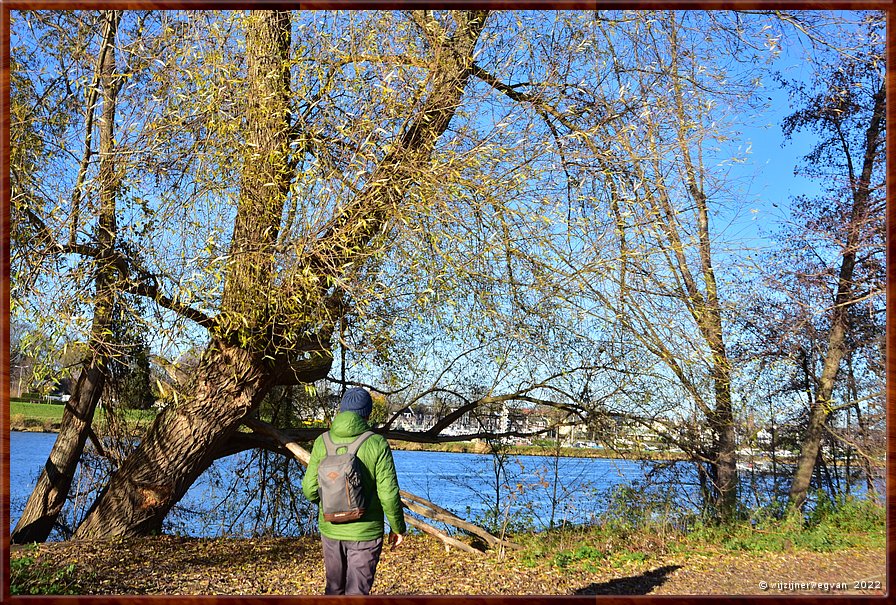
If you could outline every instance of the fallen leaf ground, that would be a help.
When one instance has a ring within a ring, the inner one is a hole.
[[[534,594],[652,594],[663,595],[686,594],[882,594],[882,590],[863,588],[878,582],[885,588],[885,553],[879,549],[851,549],[825,553],[798,551],[775,553],[720,552],[649,554],[630,560],[611,557],[597,561],[574,561],[559,568],[555,560],[533,560],[520,553],[471,555],[454,550],[447,552],[442,544],[425,535],[412,535],[397,551],[384,551],[373,588],[373,594],[408,595],[433,594],[529,595]],[[318,541],[312,538],[286,539],[225,539],[209,540],[165,536],[128,540],[52,543],[13,550],[11,559],[28,556],[45,569],[62,569],[74,564],[75,585],[81,594],[219,594],[242,595],[285,594],[321,594],[324,586],[324,569]],[[776,583],[843,583],[844,587],[777,587]],[[769,588],[762,591],[760,582],[768,582]]]

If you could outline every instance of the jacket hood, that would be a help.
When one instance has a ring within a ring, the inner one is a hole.
[[[348,438],[357,436],[366,431],[370,430],[370,426],[358,413],[348,412],[341,412],[335,416],[331,425],[330,430],[332,435],[338,438]]]

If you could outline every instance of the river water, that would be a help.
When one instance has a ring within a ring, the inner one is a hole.
[[[394,451],[394,457],[401,488],[435,503],[471,521],[487,519],[490,511],[499,510],[498,521],[506,520],[538,528],[567,523],[587,523],[607,509],[609,495],[621,487],[628,487],[627,497],[635,506],[645,507],[665,499],[664,507],[689,508],[697,505],[695,475],[692,465],[683,463],[668,464],[596,458],[555,458],[548,456],[511,456],[504,460],[504,472],[497,481],[494,457],[488,455],[436,452]],[[246,484],[246,493],[252,493],[253,467],[246,465],[249,454],[245,453],[220,460],[194,484],[170,516],[165,530],[197,537],[250,534],[253,530],[231,522],[236,514],[231,505],[239,499],[240,491],[228,492],[227,486]],[[15,524],[57,436],[50,433],[11,432],[10,453],[10,509],[11,529]],[[771,478],[766,478],[758,485],[755,477],[743,477],[742,497],[769,493]],[[298,472],[292,472],[294,493],[300,491]],[[314,510],[309,507],[303,513],[313,525]],[[84,485],[84,477],[78,477],[75,484]]]

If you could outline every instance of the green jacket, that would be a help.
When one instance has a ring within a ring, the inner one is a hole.
[[[362,518],[356,521],[336,524],[325,521],[320,510],[318,520],[321,534],[330,539],[354,541],[364,541],[376,539],[384,535],[384,513],[393,532],[403,534],[407,532],[395,468],[391,450],[385,438],[377,433],[366,439],[358,451],[357,456],[367,471],[362,477],[364,492],[370,495],[370,504]],[[349,443],[356,437],[370,428],[367,422],[355,412],[341,412],[334,418],[329,432],[334,444]],[[309,462],[302,484],[304,494],[311,502],[319,504],[318,478],[317,473],[320,462],[327,455],[322,436],[318,436],[313,445]]]

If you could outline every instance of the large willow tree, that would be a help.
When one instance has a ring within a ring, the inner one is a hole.
[[[339,282],[359,267],[358,251],[368,247],[387,228],[392,209],[403,200],[428,161],[436,141],[446,129],[465,89],[475,44],[485,22],[485,13],[456,13],[454,31],[449,33],[435,23],[431,53],[437,61],[430,70],[427,86],[391,148],[381,158],[350,201],[340,207],[309,249],[301,250],[288,269],[276,276],[276,249],[293,173],[289,146],[296,138],[315,136],[291,121],[290,90],[291,21],[289,12],[258,11],[245,20],[246,75],[242,132],[247,140],[240,161],[241,175],[236,217],[226,266],[220,313],[207,322],[213,337],[198,366],[187,399],[163,410],[137,450],[114,475],[75,534],[79,538],[94,538],[112,534],[138,534],[159,529],[166,513],[214,458],[216,453],[274,385],[292,381],[311,382],[327,374],[330,363],[330,338],[344,294]]]
[[[721,126],[708,119],[714,94],[751,94],[722,86],[724,64],[705,71],[689,47],[699,30],[682,31],[681,21],[650,13],[427,11],[387,12],[123,12],[112,62],[115,70],[115,244],[102,253],[121,301],[135,296],[151,302],[151,313],[132,312],[151,332],[155,350],[173,357],[189,348],[200,353],[173,401],[160,413],[136,450],[117,467],[76,532],[78,539],[158,531],[167,513],[215,458],[248,448],[280,446],[241,429],[275,386],[310,384],[333,374],[391,389],[399,406],[427,398],[447,405],[430,431],[400,438],[432,441],[447,438],[441,432],[460,415],[507,404],[547,404],[582,421],[601,412],[632,385],[626,369],[637,361],[626,349],[651,317],[631,315],[648,307],[651,269],[661,285],[682,284],[673,294],[682,305],[668,317],[698,344],[692,357],[676,350],[688,394],[713,431],[709,446],[694,449],[712,469],[722,511],[732,511],[734,472],[729,362],[725,352],[722,303],[717,298],[706,217],[713,209],[699,152]],[[29,77],[13,88],[38,100],[17,145],[30,146],[34,134],[55,150],[37,170],[47,178],[22,182],[13,208],[15,313],[44,333],[87,340],[86,318],[98,302],[86,287],[97,246],[65,247],[69,241],[96,244],[103,172],[90,155],[90,131],[76,110],[65,123],[44,102],[54,98],[76,108],[96,87],[90,74],[101,49],[97,19],[38,12],[15,14],[14,54]],[[678,229],[697,228],[698,237],[674,239]],[[730,41],[755,35],[730,25]],[[650,56],[654,69],[643,71],[640,56]],[[686,222],[675,205],[693,212]],[[756,17],[756,35],[767,36]]]

